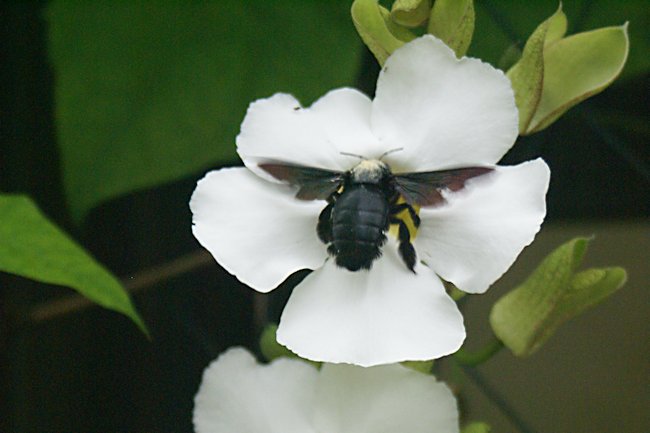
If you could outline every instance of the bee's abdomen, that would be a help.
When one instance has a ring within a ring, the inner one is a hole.
[[[370,269],[373,261],[381,255],[381,247],[386,240],[384,233],[388,227],[389,206],[386,198],[382,191],[371,185],[360,184],[351,186],[343,192],[336,202],[332,212],[332,242],[328,251],[336,257],[336,264],[355,272],[360,269]]]

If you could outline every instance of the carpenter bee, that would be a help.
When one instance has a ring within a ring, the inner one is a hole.
[[[493,168],[483,167],[470,167],[436,171],[393,174],[389,166],[381,160],[388,152],[377,159],[367,159],[357,155],[345,154],[361,158],[360,162],[348,171],[343,172],[303,166],[279,161],[262,162],[258,166],[276,179],[297,187],[296,199],[305,200],[324,200],[328,203],[319,216],[316,230],[321,241],[328,246],[328,253],[334,257],[336,265],[354,271],[371,268],[373,261],[381,256],[381,249],[387,239],[385,234],[393,224],[398,226],[399,253],[407,268],[414,272],[416,257],[407,223],[397,216],[406,209],[416,229],[421,222],[414,206],[438,206],[445,203],[442,190],[457,191],[463,188],[467,180],[491,172]]]

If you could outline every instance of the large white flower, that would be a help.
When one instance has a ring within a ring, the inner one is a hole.
[[[365,366],[440,357],[457,351],[465,337],[462,315],[443,287],[442,278],[468,293],[482,293],[509,268],[523,248],[532,241],[545,215],[545,199],[550,171],[541,159],[509,167],[495,165],[517,138],[517,111],[510,83],[502,72],[472,57],[458,60],[447,46],[431,36],[422,37],[395,51],[381,71],[374,100],[351,88],[333,90],[306,109],[291,95],[279,94],[250,104],[236,146],[247,168],[231,168],[210,172],[198,184],[190,203],[193,214],[193,234],[226,270],[259,292],[271,291],[296,270],[314,269],[294,290],[281,316],[277,337],[279,342],[304,358],[335,363],[351,363]],[[371,269],[352,272],[334,264],[316,233],[318,218],[327,203],[322,200],[297,200],[296,189],[275,179],[257,164],[271,160],[346,172],[360,162],[349,153],[373,159],[396,148],[382,159],[394,173],[421,172],[472,166],[493,167],[492,173],[470,179],[460,192],[443,192],[446,204],[419,209],[420,226],[413,241],[418,260],[412,273],[398,255],[395,239],[391,235]]]
[[[259,365],[249,353],[238,347],[224,353],[205,370],[200,388],[195,398],[194,425],[197,433],[443,433],[455,433],[459,431],[456,401],[449,389],[432,376],[410,370],[398,364],[366,368],[347,365],[324,364],[320,371],[313,366],[295,359],[280,358],[268,365]]]

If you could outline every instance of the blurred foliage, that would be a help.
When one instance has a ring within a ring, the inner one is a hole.
[[[234,0],[180,4],[164,2],[120,3],[104,1],[84,3],[58,0],[51,3],[47,14],[50,27],[50,54],[56,75],[57,123],[66,196],[74,219],[80,221],[90,208],[115,196],[169,182],[209,167],[236,161],[234,138],[249,102],[282,90],[296,95],[307,105],[333,87],[352,84],[359,65],[361,48],[350,21],[350,2],[342,0],[322,4],[312,1],[245,2]],[[537,24],[557,8],[556,0],[528,2],[480,0],[476,2],[476,32],[468,53],[498,65],[506,52],[515,53]],[[586,0],[567,2],[565,8],[576,31],[631,21],[632,52],[624,76],[633,76],[649,69],[650,57],[643,55],[650,47],[646,29],[650,28],[648,8],[643,0],[621,3],[610,1],[592,2]],[[423,8],[431,3],[421,0],[396,1],[392,11],[378,5],[376,0],[357,0],[352,7],[352,20],[366,43],[380,60],[416,35],[393,21],[410,24],[421,20]],[[454,3],[440,0],[433,9],[433,16],[447,16],[441,6]],[[466,36],[456,48],[461,54],[467,47]],[[461,26],[464,36],[471,35],[470,26]],[[459,16],[460,24],[475,21],[472,9],[471,21]]]
[[[22,196],[0,195],[0,266],[0,270],[46,283],[66,286],[74,289],[84,296],[104,307],[124,314],[132,319],[144,333],[148,333],[144,323],[136,311],[127,293],[115,277],[63,232],[46,218],[29,198]]]
[[[627,278],[626,271],[620,267],[600,268],[593,268],[577,272],[586,251],[589,240],[585,238],[576,238],[564,244],[548,255],[525,282],[504,296],[495,303],[490,314],[490,322],[496,335],[517,356],[528,356],[540,348],[555,332],[561,324],[599,303],[622,287]]]
[[[66,194],[74,220],[80,221],[88,210],[100,202],[122,194],[168,182],[212,166],[236,161],[234,138],[250,101],[282,91],[293,93],[307,105],[333,87],[353,84],[362,48],[350,21],[348,0],[338,0],[324,5],[315,1],[285,0],[272,2],[225,0],[218,2],[79,2],[53,1],[47,15],[50,26],[50,54],[56,75],[56,116]]]

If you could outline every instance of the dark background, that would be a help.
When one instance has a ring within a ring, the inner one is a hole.
[[[92,210],[80,226],[72,223],[65,204],[54,122],[53,73],[46,51],[46,24],[42,16],[43,2],[3,3],[0,9],[1,106],[0,191],[25,193],[33,197],[44,212],[125,281],[152,267],[163,269],[177,258],[190,256],[189,270],[144,288],[133,295],[138,309],[150,328],[152,340],[147,340],[127,318],[93,306],[43,318],[34,317],[34,309],[71,295],[69,289],[44,285],[7,274],[0,274],[0,432],[190,432],[193,400],[203,370],[224,348],[240,344],[255,349],[257,333],[255,310],[264,302],[202,254],[190,231],[191,216],[187,204],[201,171],[176,182],[112,200]],[[514,163],[542,156],[550,166],[553,174],[548,199],[548,216],[541,246],[519,267],[530,270],[539,258],[572,235],[602,231],[607,243],[622,256],[603,254],[610,264],[645,266],[649,245],[650,183],[647,111],[650,77],[647,73],[613,85],[610,89],[575,108],[545,132],[522,138],[503,162]],[[619,311],[623,332],[632,332],[635,343],[625,346],[625,350],[648,352],[647,327],[637,322],[626,329],[626,319],[643,318],[637,310],[648,302],[640,288],[649,282],[630,268],[638,300],[626,292],[629,305],[606,301]],[[366,52],[360,63],[358,87],[371,94],[377,72],[373,57]],[[486,374],[502,371],[499,362],[518,375],[526,377],[526,360],[522,364],[504,351],[487,367]],[[603,114],[616,109],[619,115],[645,118],[645,130],[628,129],[603,120]],[[539,370],[553,381],[563,381],[555,359],[547,355]],[[270,300],[275,312],[290,289],[291,281]],[[574,353],[585,364],[599,363],[599,353]],[[648,426],[647,415],[633,412],[627,415],[640,418],[623,426]],[[619,355],[619,367],[640,357],[633,352]],[[579,319],[579,331],[594,337],[587,319]],[[615,393],[596,403],[606,407],[618,398]],[[588,428],[589,416],[579,431],[626,431]],[[607,340],[591,348],[601,348],[608,357]],[[474,299],[485,308],[495,299]],[[534,419],[531,423],[543,432],[544,421]],[[497,426],[504,414],[490,415]],[[586,341],[578,332],[575,341]],[[639,377],[647,382],[648,374]],[[474,407],[470,396],[468,406]]]

